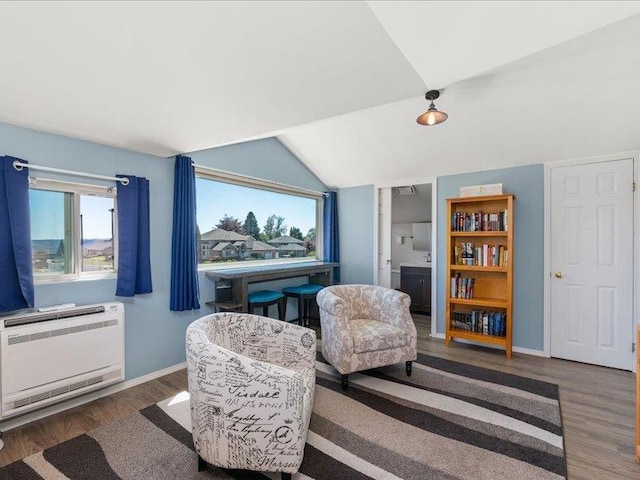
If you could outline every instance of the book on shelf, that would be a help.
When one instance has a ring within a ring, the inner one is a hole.
[[[473,298],[473,294],[475,282],[475,278],[462,277],[459,271],[456,275],[451,278],[451,298],[471,299]]]
[[[506,209],[502,212],[494,213],[488,213],[481,211],[471,213],[467,212],[457,212],[452,214],[451,225],[451,230],[455,232],[468,232],[491,231],[508,231],[508,212]]]
[[[505,245],[496,245],[484,244],[476,246],[471,242],[464,242],[454,246],[455,265],[480,266],[492,266],[507,267],[509,259],[508,251]]]
[[[470,313],[456,312],[452,312],[451,317],[451,327],[458,330],[463,330],[475,333],[479,333],[485,335],[502,337],[506,336],[506,312],[487,311],[474,309]]]

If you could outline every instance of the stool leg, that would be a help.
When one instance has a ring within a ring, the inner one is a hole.
[[[285,321],[286,317],[286,298],[282,298],[278,300],[278,310],[279,318],[281,321]]]
[[[309,298],[305,298],[304,301],[304,306],[305,314],[304,312],[305,320],[305,325],[309,327],[310,319],[310,311],[311,301]]]
[[[299,325],[304,326],[304,301],[302,296],[298,296],[297,300],[298,302],[298,321]]]
[[[263,306],[263,315],[264,317],[268,317],[269,316],[268,314],[268,310],[269,306],[268,305],[264,305],[266,306]]]
[[[207,464],[204,460],[199,454],[198,457],[198,472],[201,472],[207,469]]]

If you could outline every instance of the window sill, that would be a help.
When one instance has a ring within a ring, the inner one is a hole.
[[[86,275],[88,274],[80,275],[71,274],[69,275],[58,275],[47,277],[34,277],[34,285],[38,286],[41,285],[67,283],[111,279],[117,279],[117,272],[109,272],[107,273]]]

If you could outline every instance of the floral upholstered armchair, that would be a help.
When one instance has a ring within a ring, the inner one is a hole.
[[[187,329],[186,340],[188,373],[193,439],[199,462],[199,470],[205,469],[208,464],[224,468],[269,472],[282,472],[283,479],[298,471],[303,455],[314,397],[315,379],[316,336],[313,330],[274,319],[243,313],[219,313],[206,316],[192,323]]]
[[[407,376],[412,374],[412,361],[417,358],[417,332],[409,310],[410,298],[407,294],[381,286],[365,285],[338,285],[325,288],[318,293],[317,300],[320,311],[323,356],[342,376],[342,389],[347,390],[349,373],[402,362],[406,362]]]

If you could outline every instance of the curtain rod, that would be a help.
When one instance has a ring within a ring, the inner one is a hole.
[[[20,171],[24,168],[39,170],[57,173],[61,173],[76,176],[81,176],[91,178],[120,182],[124,185],[128,185],[129,181],[126,177],[108,176],[87,173],[69,170],[55,168],[35,165],[20,162],[16,160],[13,162],[13,166],[16,170]]]
[[[191,164],[196,168],[207,171],[241,179],[246,179],[251,181],[269,184],[278,187],[283,187],[302,192],[304,192],[318,196],[328,197],[330,193],[318,191],[280,183],[273,181],[227,171],[193,163]]]

